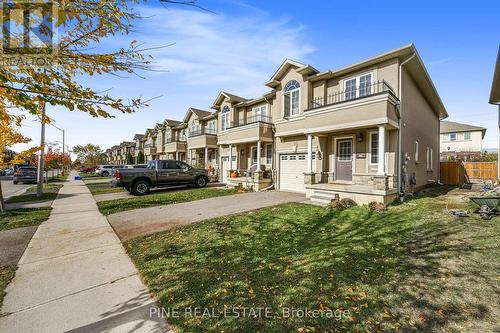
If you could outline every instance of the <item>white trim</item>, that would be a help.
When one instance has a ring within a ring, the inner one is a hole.
[[[419,143],[417,139],[415,142],[415,156],[414,154],[415,163],[418,164],[419,162]]]
[[[357,135],[353,134],[351,135],[347,135],[343,136],[333,137],[333,165],[332,169],[334,174],[334,179],[336,182],[337,178],[336,166],[337,156],[337,141],[339,140],[348,139],[352,139],[352,149],[353,149],[352,153],[352,157],[351,161],[352,165],[352,174],[355,174],[356,154],[356,142],[355,138],[356,136]]]
[[[349,99],[345,99],[346,87],[346,82],[348,81],[355,80],[355,95],[352,99],[354,99],[360,97],[359,94],[359,90],[360,78],[364,76],[369,75],[371,76],[370,80],[370,94],[373,94],[373,85],[375,81],[375,78],[374,71],[372,70],[359,74],[358,74],[342,79],[341,87],[343,87],[343,89],[344,97],[345,101],[351,100]]]
[[[377,163],[372,163],[371,158],[372,145],[372,141],[371,138],[373,134],[378,134],[378,131],[369,131],[368,134],[368,151],[367,155],[368,159],[368,165],[371,166],[378,165],[378,160]],[[378,157],[379,159],[380,157],[380,153]]]
[[[285,120],[296,117],[302,115],[301,109],[302,93],[301,91],[303,86],[299,81],[292,78],[292,79],[288,80],[283,87],[282,94],[282,116],[281,118]],[[292,98],[292,92],[293,92],[298,90],[299,94],[298,106],[298,110],[297,114],[292,114],[293,107]],[[286,118],[285,113],[285,95],[290,92],[290,113],[288,117],[289,118]],[[295,81],[299,84],[299,88],[293,89],[294,90],[285,91],[285,86],[291,81]]]

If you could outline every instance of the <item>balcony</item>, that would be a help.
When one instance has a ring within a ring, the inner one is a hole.
[[[151,155],[156,154],[157,149],[155,149],[157,148],[151,145],[145,145],[144,150],[144,155],[148,155],[147,156]]]
[[[299,115],[281,120],[275,122],[276,130],[276,136],[286,136],[301,135],[311,133],[324,133],[376,126],[382,124],[388,124],[394,128],[398,128],[398,121],[399,117],[397,108],[398,100],[392,88],[384,81],[356,89],[348,89],[327,95],[326,98],[320,97],[315,98],[309,103],[311,107]]]
[[[273,142],[273,125],[271,116],[257,115],[238,120],[231,123],[227,130],[219,133],[218,136],[218,144],[236,144],[260,141]]]
[[[167,140],[167,142],[164,146],[164,150],[166,153],[185,152],[187,151],[187,141],[177,140]]]
[[[189,131],[188,134],[187,144],[189,149],[203,148],[207,147],[212,148],[217,148],[217,133],[215,129],[198,129],[200,130]]]

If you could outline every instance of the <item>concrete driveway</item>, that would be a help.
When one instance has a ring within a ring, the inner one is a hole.
[[[107,216],[108,220],[121,240],[124,241],[137,237],[171,229],[178,226],[194,223],[207,219],[230,215],[290,202],[306,202],[306,198],[304,194],[278,191],[270,191],[266,192],[254,192],[221,197],[212,198],[178,204],[145,208],[117,213]]]

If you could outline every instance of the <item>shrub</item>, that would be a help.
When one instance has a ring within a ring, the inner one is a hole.
[[[345,199],[337,200],[332,200],[331,204],[330,205],[332,209],[343,210],[357,205],[355,201],[349,198],[343,198]]]
[[[384,203],[372,201],[372,202],[369,203],[368,206],[371,211],[377,211],[379,212],[384,211],[388,208],[387,207]]]

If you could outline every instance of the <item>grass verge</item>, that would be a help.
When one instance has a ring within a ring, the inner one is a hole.
[[[63,184],[60,184],[56,183],[52,184],[48,183],[50,184],[45,184],[43,187],[43,189],[49,191],[53,191],[55,192],[60,190],[63,186]],[[28,187],[27,192],[36,192],[37,188],[37,186],[33,186],[29,188]]]
[[[7,266],[0,266],[0,308],[1,308],[3,301],[4,296],[5,298],[6,292],[5,294],[5,289],[14,276],[15,275],[16,267],[11,265]]]
[[[98,202],[97,204],[102,214],[107,215],[123,211],[162,205],[166,205],[193,201],[215,197],[237,194],[237,189],[204,188],[192,189],[176,191],[170,191],[152,192],[148,195],[140,197],[122,199]]]
[[[125,189],[124,189],[120,187],[112,187],[109,182],[97,183],[86,183],[86,185],[89,189],[93,195],[111,193],[116,193],[125,192]]]
[[[499,218],[484,222],[476,216],[458,218],[445,214],[447,187],[436,191],[431,190],[407,203],[390,207],[386,212],[373,212],[364,207],[355,207],[340,211],[304,204],[287,204],[243,214],[215,219],[128,241],[125,246],[144,280],[163,308],[179,310],[180,316],[167,319],[181,332],[227,331],[252,332],[338,332],[413,331],[495,331],[499,305],[491,296],[500,294],[499,277],[500,267],[499,258],[500,228]],[[215,316],[186,316],[185,308],[209,309]],[[318,318],[290,313],[291,309],[319,311]],[[249,314],[248,309],[269,309],[270,316]],[[467,207],[467,204],[453,203],[449,208]]]
[[[7,200],[6,199],[6,203],[11,203],[28,202],[32,201],[49,200],[54,200],[57,196],[58,192],[45,192],[39,197],[38,198],[36,194],[25,194],[17,196],[12,197]]]
[[[23,227],[33,226],[38,225],[47,220],[51,211],[51,207],[45,208],[25,208],[8,211],[4,213],[0,213],[0,231],[5,230]]]

